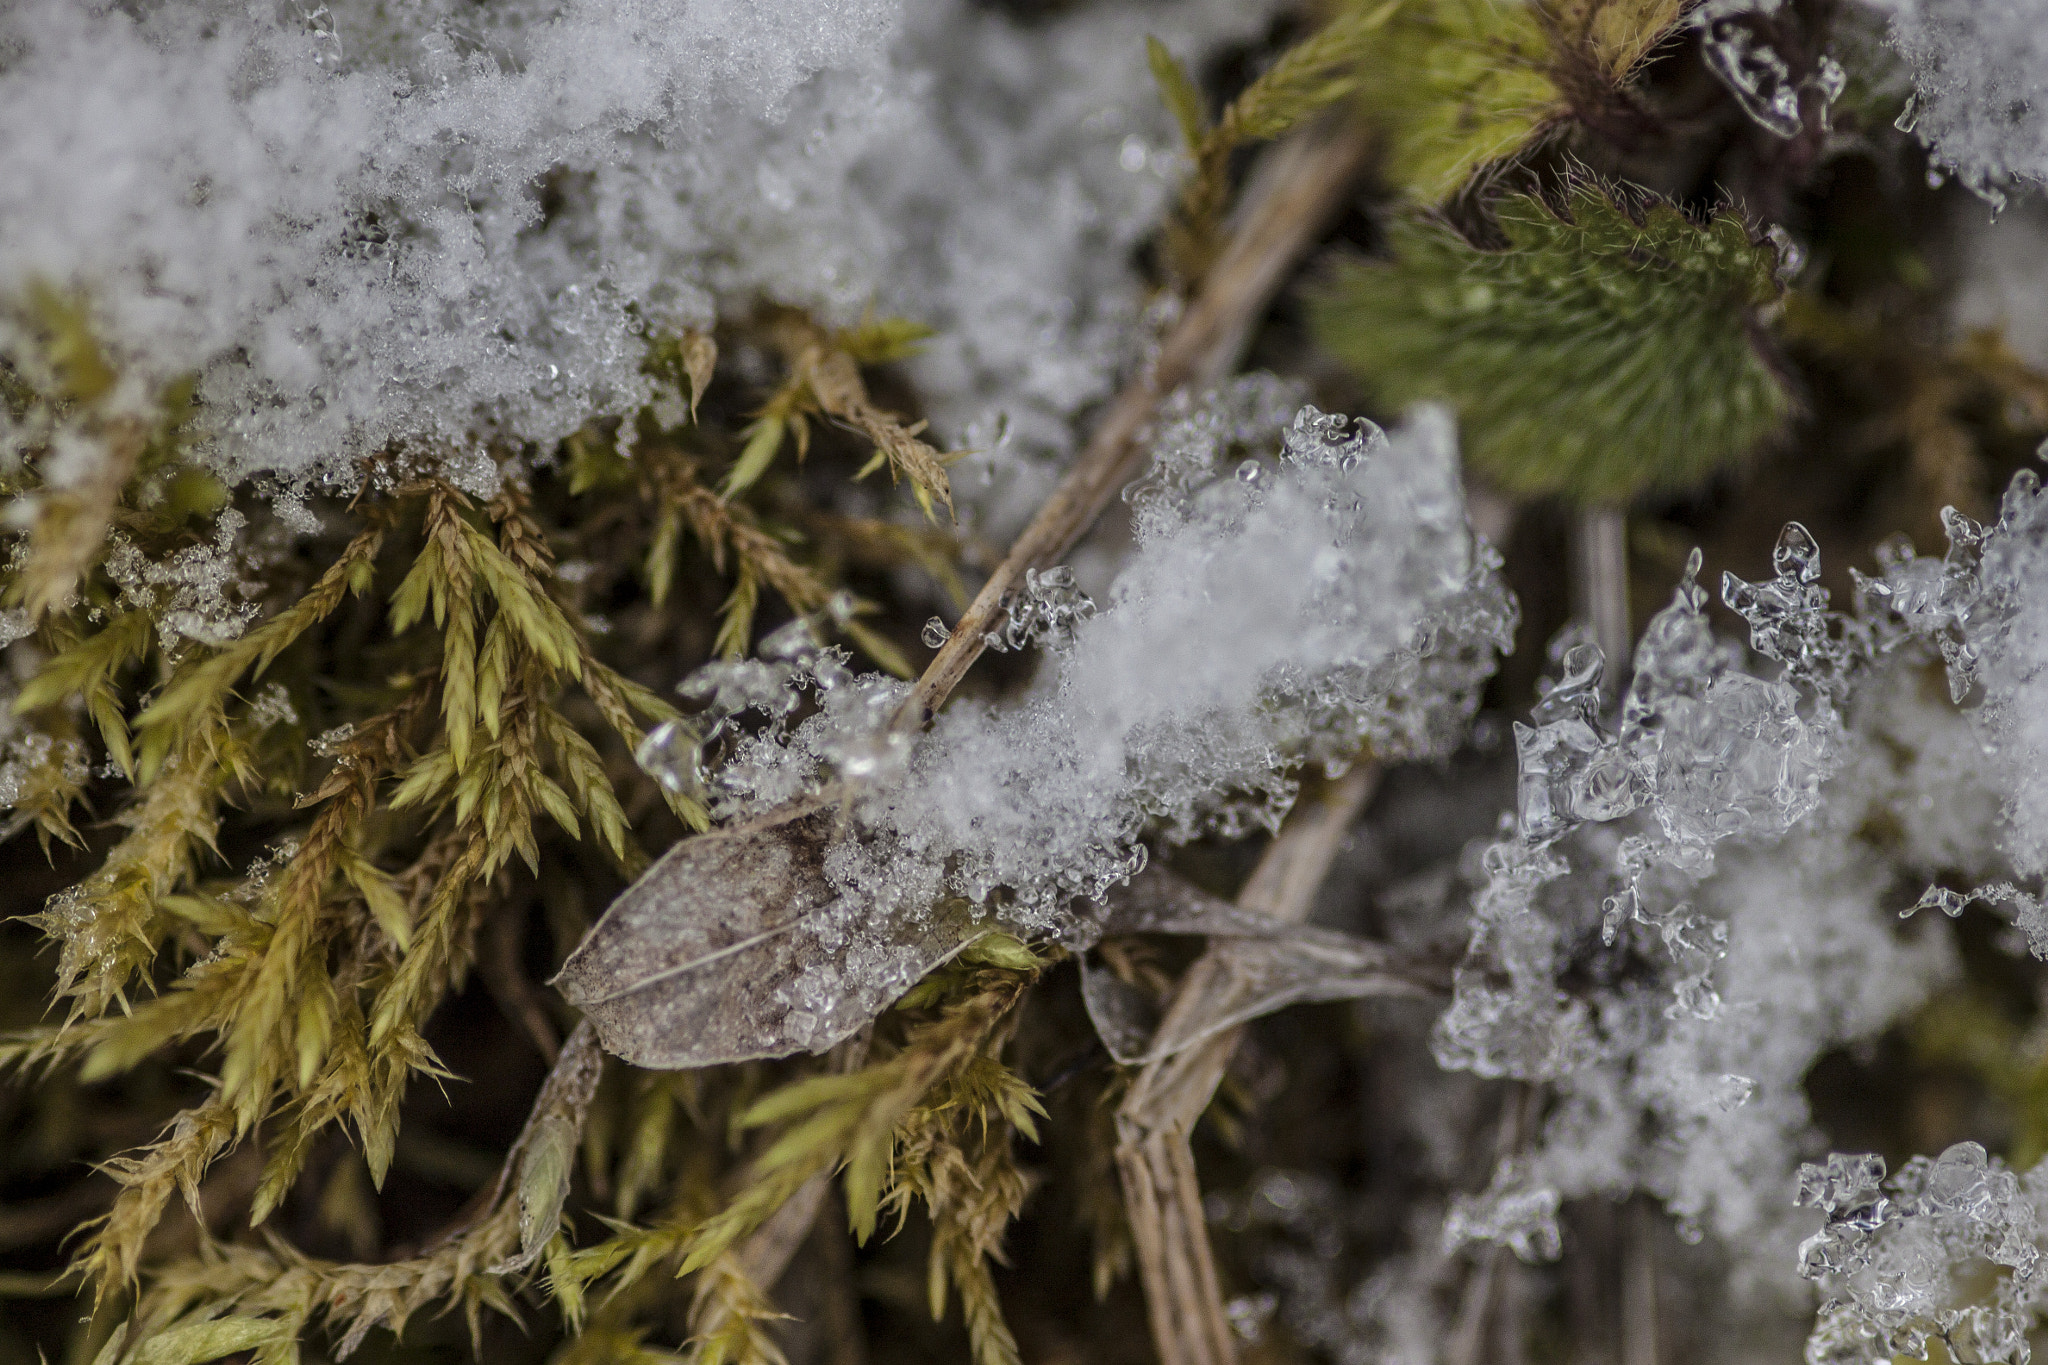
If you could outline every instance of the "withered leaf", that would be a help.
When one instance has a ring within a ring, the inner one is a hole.
[[[619,897],[566,962],[552,984],[594,1024],[603,1047],[637,1066],[679,1070],[828,1049],[872,1020],[905,989],[991,929],[956,901],[916,923],[877,923],[847,910],[824,871],[824,857],[837,836],[838,810],[810,807],[682,840]],[[813,990],[791,990],[805,976]]]
[[[1210,936],[1210,954],[1223,964],[1199,1010],[1181,1014],[1170,1035],[1155,1033],[1159,1011],[1140,991],[1084,959],[1081,970],[1083,1001],[1107,1051],[1121,1064],[1139,1064],[1179,1053],[1233,1026],[1296,1004],[1380,996],[1426,996],[1448,989],[1441,969],[1408,960],[1386,945],[1330,929],[1292,924],[1230,904],[1155,866],[1109,896],[1102,925],[1105,934],[1151,933]]]

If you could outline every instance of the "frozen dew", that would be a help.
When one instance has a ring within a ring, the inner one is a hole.
[[[1506,1246],[1525,1262],[1554,1261],[1562,1252],[1562,1236],[1556,1219],[1563,1201],[1558,1189],[1530,1181],[1522,1165],[1511,1158],[1500,1164],[1488,1189],[1479,1195],[1462,1195],[1454,1198],[1444,1223],[1443,1240],[1447,1252],[1470,1242],[1495,1242]]]
[[[1799,1271],[1827,1295],[1808,1347],[1808,1359],[1884,1362],[1896,1355],[1924,1357],[1927,1341],[1938,1338],[1962,1359],[2023,1365],[2029,1358],[2028,1335],[2048,1288],[2039,1275],[2042,1204],[2048,1193],[2048,1168],[2038,1167],[2022,1179],[1974,1141],[1953,1145],[1934,1158],[1915,1157],[1887,1182],[1882,1159],[1872,1155],[1831,1155],[1825,1163],[1801,1166],[1795,1202],[1821,1211],[1827,1222],[1799,1248]]]
[[[287,691],[281,684],[273,682],[265,686],[251,704],[250,717],[255,724],[264,728],[279,724],[297,724],[299,717]]]
[[[1822,55],[1808,71],[1797,73],[1769,41],[1770,22],[1784,9],[1783,0],[1707,0],[1692,11],[1686,21],[1701,34],[1701,52],[1708,69],[1723,82],[1752,120],[1779,138],[1797,138],[1804,126],[1802,97],[1810,95],[1825,129],[1828,109],[1847,85],[1847,73],[1833,58]]]
[[[698,797],[705,791],[705,782],[701,767],[701,749],[694,731],[684,722],[672,719],[662,721],[647,731],[635,748],[634,757],[637,765],[656,779],[666,790],[679,795]]]
[[[345,746],[354,736],[355,728],[352,723],[344,723],[324,731],[306,741],[308,747],[320,758],[333,758],[340,754]]]
[[[1055,566],[1042,570],[1026,569],[1024,586],[1009,607],[1004,623],[984,636],[985,647],[1002,654],[1034,646],[1047,649],[1062,649],[1071,646],[1076,628],[1095,614],[1096,605],[1078,586],[1071,567]],[[929,622],[925,630],[928,644],[933,633]],[[938,643],[943,644],[946,635],[940,634]]]

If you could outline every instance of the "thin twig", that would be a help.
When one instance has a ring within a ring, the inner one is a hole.
[[[1217,1033],[1194,1047],[1154,1060],[1139,1071],[1118,1111],[1118,1163],[1154,1340],[1162,1365],[1231,1365],[1235,1347],[1207,1234],[1189,1137],[1228,1067],[1242,1033],[1242,1026]],[[1378,768],[1362,763],[1314,803],[1303,803],[1273,841],[1238,897],[1239,906],[1291,923],[1304,921],[1341,842],[1376,784]],[[1213,946],[1185,975],[1159,1031],[1169,1036],[1214,1013],[1236,989],[1225,945]]]
[[[1496,1242],[1484,1248],[1466,1281],[1455,1325],[1444,1357],[1445,1365],[1503,1365],[1491,1351],[1501,1332],[1496,1310],[1501,1305],[1514,1265],[1504,1244]],[[1495,1139],[1495,1165],[1525,1149],[1536,1134],[1538,1121],[1546,1097],[1544,1086],[1511,1081],[1502,1101],[1502,1112]]]
[[[983,650],[987,634],[999,623],[1027,569],[1047,567],[1074,544],[1132,475],[1145,450],[1140,438],[1162,400],[1185,383],[1219,379],[1231,366],[1247,332],[1341,204],[1370,149],[1367,133],[1346,121],[1314,127],[1269,152],[1273,171],[1256,177],[1264,197],[1247,207],[1243,224],[1150,365],[1126,386],[1105,412],[1088,445],[982,587],[916,685],[896,719],[898,729],[915,729],[927,723]]]
[[[1621,1323],[1622,1365],[1659,1365],[1659,1311],[1654,1239],[1656,1215],[1648,1201],[1638,1198],[1626,1207],[1623,1220],[1621,1280]]]
[[[1631,662],[1633,635],[1630,613],[1626,541],[1626,514],[1621,508],[1594,505],[1577,512],[1573,528],[1573,578],[1574,614],[1589,627],[1606,661],[1601,685],[1609,699],[1619,695]]]

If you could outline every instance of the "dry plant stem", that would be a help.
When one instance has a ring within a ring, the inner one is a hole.
[[[897,715],[899,729],[927,724],[984,648],[986,634],[998,624],[1026,570],[1049,566],[1080,537],[1134,472],[1146,449],[1139,439],[1164,398],[1189,382],[1212,382],[1228,371],[1253,324],[1339,207],[1371,149],[1366,132],[1351,123],[1321,124],[1272,149],[1273,173],[1258,176],[1264,195],[1246,206],[1242,225],[1151,363],[1112,402],[1080,456],[983,586]]]
[[[1639,1197],[1628,1205],[1623,1225],[1622,1244],[1621,1320],[1622,1365],[1658,1365],[1658,1286],[1654,1254],[1655,1216],[1649,1204]]]
[[[1136,1077],[1118,1111],[1118,1166],[1154,1340],[1162,1365],[1231,1365],[1235,1347],[1207,1234],[1189,1136],[1225,1074],[1242,1032],[1241,1026],[1218,1033],[1198,1045],[1146,1064]],[[1361,763],[1314,804],[1300,806],[1268,849],[1238,897],[1239,906],[1293,924],[1303,921],[1343,839],[1377,783],[1378,767]],[[1213,1011],[1233,988],[1225,951],[1214,947],[1187,972],[1158,1031],[1166,1037]]]
[[[1605,659],[1602,690],[1610,698],[1618,696],[1626,678],[1632,652],[1633,635],[1629,603],[1625,511],[1611,506],[1590,506],[1577,511],[1573,528],[1573,575],[1574,615],[1588,626]]]
[[[1502,1302],[1513,1267],[1505,1244],[1495,1242],[1478,1254],[1477,1261],[1465,1284],[1456,1323],[1444,1357],[1446,1365],[1501,1365],[1489,1352],[1502,1330],[1496,1321],[1496,1310]],[[1533,1139],[1546,1096],[1543,1086],[1510,1081],[1510,1090],[1503,1096],[1502,1112],[1495,1143],[1495,1163],[1522,1150]],[[1519,1342],[1514,1342],[1511,1348],[1519,1358]]]

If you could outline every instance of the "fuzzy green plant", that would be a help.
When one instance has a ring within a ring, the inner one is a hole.
[[[1642,118],[1631,86],[1646,57],[1673,32],[1682,8],[1680,0],[1537,0],[1530,4],[1482,0],[1341,0],[1323,26],[1284,52],[1212,120],[1194,79],[1159,39],[1148,40],[1148,59],[1163,102],[1175,118],[1194,166],[1162,245],[1168,261],[1183,278],[1197,279],[1215,259],[1229,197],[1231,157],[1250,143],[1269,140],[1336,106],[1345,105],[1377,134],[1381,178],[1401,195],[1423,203],[1437,203],[1457,192],[1480,168],[1512,158],[1560,128],[1577,122],[1601,128]]]
[[[1359,76],[1356,103],[1385,140],[1382,173],[1389,184],[1421,203],[1438,202],[1458,191],[1481,167],[1512,157],[1550,132],[1579,124],[1603,131],[1638,114],[1631,87],[1645,58],[1673,32],[1683,6],[1676,0],[1541,0],[1527,4],[1477,0],[1437,0],[1406,4],[1384,29]]]
[[[1393,261],[1343,263],[1323,286],[1313,307],[1316,333],[1388,409],[1434,399],[1457,409],[1467,458],[1506,491],[1523,495],[1559,494],[1584,503],[1622,503],[1641,493],[1689,488],[1742,460],[1779,427],[1794,406],[1790,390],[1768,353],[1765,325],[1781,297],[1778,251],[1730,211],[1701,224],[1666,202],[1637,203],[1581,182],[1556,207],[1531,195],[1510,196],[1496,207],[1503,246],[1479,246],[1440,222],[1411,218],[1392,229]]]

